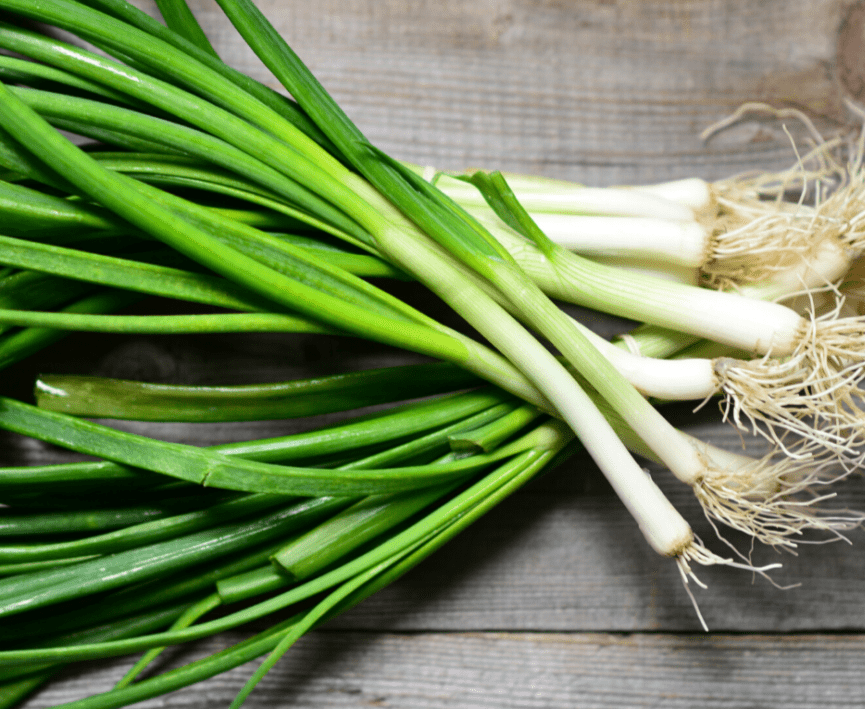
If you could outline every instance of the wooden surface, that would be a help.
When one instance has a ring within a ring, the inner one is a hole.
[[[587,457],[578,456],[513,497],[401,581],[301,641],[248,699],[248,707],[652,707],[797,708],[865,706],[865,534],[854,532],[848,544],[803,546],[796,557],[758,549],[756,560],[784,562],[776,582],[801,586],[781,591],[744,573],[718,567],[699,571],[709,589],[695,593],[712,633],[702,633],[673,563],[653,554]],[[785,168],[794,158],[784,126],[776,120],[746,121],[705,144],[699,131],[749,100],[802,109],[827,134],[851,123],[843,99],[863,94],[862,6],[834,0],[446,0],[435,3],[401,0],[259,0],[259,5],[374,143],[400,158],[444,168],[479,166],[542,174],[598,185],[647,182],[692,175],[715,179],[745,170]],[[26,389],[33,370],[84,371],[158,381],[225,382],[277,380],[346,366],[364,368],[396,355],[356,342],[345,365],[343,345],[334,338],[72,338],[64,346],[7,375],[7,385]],[[110,686],[128,664],[119,661],[69,672],[28,701],[28,709],[42,709]],[[217,49],[230,63],[266,82],[270,78],[236,36],[212,0],[190,2]],[[147,703],[148,707],[225,707],[254,668],[252,664],[190,689]],[[174,426],[129,427],[197,445],[284,432],[290,424],[275,422],[266,425]],[[696,415],[679,406],[670,415],[685,430],[731,447],[739,441],[710,407]],[[57,460],[62,452],[4,435],[2,457],[12,463]],[[665,472],[653,466],[650,471],[708,541],[718,549],[687,489],[669,482]],[[842,502],[865,510],[863,483],[855,478],[841,490]],[[222,638],[169,656],[176,665],[228,641]],[[590,320],[609,335],[626,323]],[[790,134],[802,139],[802,126],[791,120]]]

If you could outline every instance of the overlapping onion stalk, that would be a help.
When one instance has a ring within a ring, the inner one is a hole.
[[[809,205],[760,200],[761,182],[708,186],[696,180],[647,188],[591,189],[481,171],[455,179],[401,163],[370,144],[249,0],[218,0],[229,20],[294,99],[290,100],[221,63],[182,0],[159,2],[165,26],[121,0],[0,0],[0,9],[70,32],[100,49],[107,57],[8,22],[0,26],[0,210],[5,228],[0,236],[0,363],[18,362],[71,330],[132,333],[295,332],[366,338],[433,358],[436,363],[310,381],[234,388],[188,388],[77,377],[43,376],[37,384],[37,405],[0,398],[0,427],[96,457],[99,462],[0,470],[0,492],[13,515],[0,532],[25,541],[0,548],[0,622],[5,623],[0,659],[1,705],[10,707],[68,662],[141,651],[146,653],[114,691],[80,702],[87,707],[120,706],[168,691],[269,653],[236,704],[300,635],[396,578],[578,443],[590,453],[656,552],[674,558],[687,588],[695,564],[720,564],[765,573],[744,555],[720,555],[702,543],[633,455],[655,459],[691,488],[713,526],[729,527],[788,550],[810,529],[841,538],[861,517],[828,507],[828,485],[858,467],[862,454],[863,321],[837,304],[804,312],[774,301],[814,289],[832,292],[861,249],[861,178],[855,163],[841,188]],[[79,417],[209,421],[281,418],[347,411],[427,397],[313,432],[202,449],[145,438]],[[723,394],[728,419],[769,439],[773,449],[757,458],[723,452],[675,430],[655,405],[659,400],[701,400]],[[140,679],[161,647],[213,634],[288,607],[294,615],[246,642],[183,668]],[[416,280],[451,307],[482,337],[468,336],[439,322],[366,279]],[[564,313],[553,297],[647,323],[615,343],[606,342]],[[122,310],[146,295],[206,309],[166,315],[127,314]],[[678,273],[701,266],[704,275],[689,283],[654,272],[670,256]],[[695,356],[705,340],[727,348],[722,356]],[[95,489],[112,499],[112,510],[88,501]],[[50,538],[59,530],[88,532],[71,541]],[[79,148],[61,129],[94,141]],[[763,232],[782,246],[754,246]],[[69,510],[46,513],[62,496]]]

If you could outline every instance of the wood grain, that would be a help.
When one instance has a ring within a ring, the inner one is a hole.
[[[777,170],[794,160],[789,141],[778,123],[765,120],[743,125],[704,145],[698,133],[749,100],[802,108],[827,132],[847,122],[834,69],[838,33],[846,8],[837,0],[642,1],[486,0],[471,2],[378,2],[325,0],[317,3],[263,2],[260,7],[352,117],[379,146],[404,159],[452,170],[471,166],[492,167],[565,178],[593,184],[640,183],[694,175],[715,179],[760,165]],[[266,81],[268,75],[252,54],[239,46],[210,0],[192,3],[218,48],[234,65]],[[789,126],[800,137],[800,125]]]
[[[862,707],[865,703],[862,532],[850,536],[856,545],[803,546],[797,557],[760,550],[755,560],[784,562],[776,582],[802,586],[781,591],[742,572],[717,567],[699,571],[709,589],[695,593],[713,633],[702,635],[673,563],[652,554],[590,461],[579,455],[512,498],[399,582],[300,642],[249,699],[249,707],[654,707],[767,708]],[[706,143],[699,132],[749,100],[800,109],[827,135],[852,126],[844,97],[859,98],[861,3],[838,0],[445,0],[433,4],[414,0],[261,0],[257,3],[370,138],[396,157],[452,170],[481,165],[596,184],[639,183],[696,175],[713,180],[746,170],[786,168],[794,159],[787,131],[799,142],[807,138],[801,123],[761,117],[737,125]],[[396,352],[337,338],[137,338],[72,336],[65,344],[5,373],[3,387],[25,396],[36,371],[82,371],[144,379],[209,383],[274,380],[395,362]],[[313,422],[271,422],[257,425],[175,426],[124,424],[128,429],[201,445],[288,432]],[[119,661],[73,670],[27,702],[28,709],[39,709],[109,688],[126,666]],[[233,65],[276,87],[257,59],[243,46],[212,0],[189,2],[219,52]],[[190,690],[144,704],[149,707],[225,707],[252,670],[248,665]],[[735,449],[739,440],[710,407],[695,416],[681,406],[670,414],[687,431]],[[64,451],[10,435],[1,435],[4,464],[29,464],[63,459]],[[655,465],[648,468],[712,547],[722,552],[689,493]],[[843,485],[839,504],[865,509],[861,479]],[[237,635],[195,645],[191,657],[220,649]],[[590,325],[609,335],[625,324],[589,316]],[[154,12],[149,0],[134,3]]]
[[[250,709],[273,707],[332,709],[347,707],[514,709],[610,709],[614,708],[717,709],[807,709],[824,705],[836,709],[859,709],[865,700],[860,673],[865,640],[861,634],[829,638],[819,635],[759,636],[582,633],[578,634],[490,633],[416,634],[320,632],[304,637],[258,687],[244,705]],[[255,668],[252,662],[188,690],[138,704],[143,709],[162,707],[225,707]],[[82,675],[68,675],[63,686],[45,689],[27,705],[40,709],[88,692],[108,690],[120,663]],[[219,648],[212,642],[197,647],[198,653]]]

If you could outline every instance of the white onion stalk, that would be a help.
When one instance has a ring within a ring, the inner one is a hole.
[[[815,250],[814,257],[803,261],[795,268],[777,274],[767,281],[739,286],[733,291],[740,295],[763,300],[783,302],[801,314],[824,313],[838,308],[838,299],[843,297],[843,307],[837,311],[844,317],[865,316],[865,260],[860,258],[848,269],[849,251],[835,239],[825,239]],[[690,356],[715,358],[722,356],[748,357],[746,351],[680,331],[644,323],[631,332],[612,339],[621,347],[641,356],[660,358],[682,357],[682,352],[695,353]],[[616,263],[592,258],[593,261],[612,266]],[[678,280],[687,284],[686,278]],[[642,271],[650,276],[650,271]]]
[[[547,335],[571,363],[579,367],[591,383],[680,481],[691,486],[706,514],[740,530],[745,530],[755,538],[766,544],[777,544],[780,529],[794,530],[800,528],[800,508],[768,503],[787,491],[773,491],[767,498],[761,499],[752,494],[765,485],[761,481],[734,482],[736,475],[717,469],[712,459],[678,434],[662,415],[633,389],[613,375],[609,362],[596,351],[594,355],[578,348],[567,336],[557,337],[556,327],[548,323]],[[708,391],[713,391],[717,386],[703,362],[696,362],[696,366],[709,376]],[[521,303],[530,296],[523,290],[520,296]],[[589,375],[587,371],[595,372],[596,376]],[[681,361],[674,364],[681,367]]]
[[[533,382],[555,408],[557,413],[575,432],[638,524],[649,544],[660,554],[674,558],[685,583],[690,579],[699,584],[690,565],[695,563],[703,565],[723,564],[765,574],[766,570],[719,556],[706,548],[648,475],[636,462],[607,420],[570,373],[489,294],[490,286],[480,287],[478,277],[467,277],[466,269],[441,247],[415,228],[385,203],[378,206],[393,228],[376,230],[378,246],[397,265],[410,272],[458,312]],[[601,395],[665,464],[676,466],[679,478],[705,489],[704,497],[712,497],[708,459],[676,431],[651,404],[612,370],[609,387],[620,395],[611,397],[609,391],[600,391]],[[593,348],[579,352],[579,357],[595,358],[610,368],[609,363]],[[372,202],[376,195],[365,190]]]
[[[815,214],[813,209],[802,206],[795,211],[771,202],[764,202],[757,208],[728,209],[697,220],[677,220],[653,217],[592,216],[536,211],[530,212],[535,223],[555,243],[581,255],[592,258],[617,258],[656,268],[689,269],[699,273],[701,282],[708,287],[726,289],[765,280],[792,267],[811,256],[815,233],[839,231],[835,220]],[[490,229],[500,226],[494,213],[482,206],[470,205],[470,212]]]
[[[643,260],[649,265],[664,265],[699,270],[703,284],[711,288],[726,289],[767,280],[813,257],[814,245],[831,235],[849,247],[864,238],[857,219],[860,215],[844,215],[845,211],[856,205],[850,186],[817,208],[778,202],[729,197],[717,189],[714,209],[689,220],[673,220],[668,218],[593,216],[553,213],[531,212],[533,219],[549,238],[568,249],[585,256],[617,257]],[[474,212],[486,220],[493,219],[478,207]]]
[[[693,220],[678,220],[644,217],[586,216],[538,212],[531,212],[532,218],[538,226],[551,240],[564,247],[586,256],[597,257],[619,257],[652,264],[663,264],[695,270],[701,268],[708,258],[709,239],[706,227]],[[482,208],[475,208],[472,213],[486,224],[494,215],[484,216]]]
[[[668,200],[652,192],[633,188],[590,188],[543,180],[538,181],[547,189],[520,189],[520,184],[537,179],[510,176],[509,183],[519,201],[549,238],[564,247],[590,257],[616,257],[657,267],[667,265],[674,267],[697,270],[710,258],[711,230],[697,221],[695,211],[688,205]],[[447,176],[436,179],[436,185],[488,227],[499,224],[499,219],[486,203],[480,192],[472,185]]]
[[[863,199],[865,188],[859,164],[845,170],[828,160],[835,143],[825,143],[789,170],[749,177],[736,177],[710,184],[697,178],[637,188],[588,188],[562,181],[509,174],[510,187],[541,229],[555,242],[584,256],[642,259],[648,264],[699,269],[705,286],[722,289],[764,281],[812,257],[814,244],[831,234],[858,254],[865,243]],[[423,174],[485,223],[498,220],[473,186],[449,176],[438,175],[430,168]],[[786,189],[824,183],[847,183],[826,200],[818,199],[816,207],[782,201]],[[815,160],[823,161],[824,167],[808,172],[802,164]]]
[[[700,284],[700,273],[698,269],[688,266],[677,266],[669,264],[656,264],[641,258],[633,258],[621,256],[590,256],[593,261],[621,269],[641,274],[649,275],[664,280],[696,286]]]
[[[697,560],[701,563],[728,563],[700,546],[687,523],[669,502],[654,482],[639,466],[594,404],[573,378],[545,348],[538,343],[494,300],[462,274],[436,245],[420,235],[410,242],[399,233],[392,239],[380,239],[381,246],[398,265],[408,269],[419,263],[426,265],[419,278],[489,339],[498,349],[533,381],[554,406],[558,414],[571,426],[638,524],[649,544],[660,554],[675,558],[680,567],[691,573],[687,562]]]
[[[554,265],[534,244],[503,225],[492,233],[539,286],[551,297],[621,316],[673,329],[761,355],[771,352],[776,356],[791,355],[811,327],[807,320],[791,309],[780,304],[747,298],[736,294],[692,287],[624,271],[587,260],[565,250],[560,251]]]
[[[858,386],[865,372],[865,318],[840,318],[837,311],[815,318],[779,304],[757,300],[735,294],[690,287],[617,271],[561,250],[554,264],[527,240],[507,228],[496,229],[495,235],[544,291],[553,297],[686,332],[764,357],[734,365],[724,359],[714,365],[715,389],[722,389],[729,398],[731,419],[741,425],[743,418],[775,442],[783,442],[786,431],[819,441],[848,465],[858,464],[857,448],[865,442],[864,416]],[[799,283],[799,291],[815,284],[824,286],[842,276],[847,263],[843,255],[828,247],[819,272],[815,263],[806,263],[785,282],[764,287],[763,295],[779,294]],[[695,366],[695,377],[701,377],[706,397],[711,393],[705,365]],[[634,381],[645,392],[661,396],[661,392]]]
[[[799,544],[839,540],[849,541],[844,533],[854,529],[865,520],[865,515],[845,509],[828,509],[824,504],[837,495],[827,489],[848,476],[851,471],[838,467],[830,457],[810,457],[806,455],[790,458],[776,445],[770,451],[757,457],[723,449],[694,437],[682,431],[677,431],[681,437],[711,461],[715,473],[714,485],[725,493],[705,499],[711,510],[705,514],[719,538],[729,544],[718,529],[717,521],[751,536],[753,524],[762,525],[760,538],[767,544],[794,553]],[[662,463],[654,452],[602,401],[599,406],[629,449],[636,454],[658,463]],[[825,532],[828,536],[821,540],[805,539],[803,535],[809,531]],[[730,545],[738,556],[746,558],[735,546]],[[740,522],[743,518],[750,520],[746,526]],[[743,498],[748,501],[744,508],[741,502]]]
[[[711,184],[700,178],[692,177],[664,182],[630,187],[630,189],[653,195],[689,208],[696,214],[703,212],[711,208],[714,203],[714,197]]]
[[[858,446],[864,443],[862,404],[858,386],[865,374],[861,367],[855,367],[831,381],[834,391],[826,384],[816,381],[805,357],[795,356],[780,360],[768,358],[745,360],[723,357],[714,359],[688,358],[669,360],[644,357],[611,344],[574,321],[574,323],[626,379],[645,396],[670,401],[704,401],[718,393],[722,394],[724,418],[740,429],[760,434],[784,450],[792,458],[809,459],[825,450],[849,469],[857,467],[863,458]],[[793,435],[795,443],[787,441],[788,435]]]
[[[687,221],[694,220],[695,208],[703,209],[710,198],[703,181],[678,181],[667,186],[605,188],[589,187],[570,182],[545,178],[503,173],[520,202],[533,216],[537,213],[634,217]],[[466,208],[478,207],[486,209],[487,204],[482,195],[470,184],[430,167],[409,166],[428,181],[433,182],[443,192]]]

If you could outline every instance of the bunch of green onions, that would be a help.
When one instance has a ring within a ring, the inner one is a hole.
[[[860,239],[858,167],[845,186],[812,207],[765,201],[762,183],[737,190],[691,181],[649,188],[595,190],[486,172],[449,176],[398,162],[374,147],[344,114],[250,0],[218,0],[231,23],[293,97],[292,101],[222,64],[182,0],[159,0],[165,26],[122,0],[0,0],[0,10],[60,28],[101,49],[108,58],[14,24],[0,24],[0,362],[8,366],[75,330],[136,333],[295,332],[365,338],[420,354],[436,362],[288,383],[206,389],[47,374],[36,383],[36,405],[0,398],[0,427],[97,458],[97,462],[0,469],[0,532],[15,542],[0,548],[0,706],[14,706],[68,662],[145,652],[114,691],[78,702],[79,707],[118,707],[181,687],[265,654],[267,658],[238,696],[236,706],[299,636],[398,577],[535,475],[580,445],[591,454],[656,551],[675,560],[686,584],[696,580],[692,564],[722,564],[767,574],[742,555],[730,559],[707,549],[633,456],[657,460],[692,489],[713,525],[727,525],[770,545],[791,549],[802,532],[816,529],[838,536],[861,520],[856,514],[824,509],[824,486],[859,466],[862,455],[863,323],[834,309],[802,312],[774,301],[835,284],[850,268],[850,251],[825,247]],[[386,406],[307,433],[201,449],[124,432],[79,417],[198,422],[289,418]],[[774,450],[758,459],[718,450],[673,429],[651,400],[703,400],[721,393],[731,421],[770,440]],[[177,670],[140,678],[161,648],[218,632],[288,608],[291,616],[235,647]],[[804,234],[821,248],[793,250],[766,267],[743,268],[754,259],[737,251],[730,275],[704,266],[720,259],[719,234],[767,231]],[[454,309],[482,338],[455,331],[371,283],[370,278],[416,280]],[[612,344],[603,340],[561,310],[551,296],[646,323]],[[117,314],[146,294],[206,310],[176,315]],[[656,251],[661,235],[701,237],[693,246]],[[78,148],[59,129],[95,141]],[[621,267],[650,260],[652,273]],[[579,244],[561,234],[592,235]],[[701,265],[705,275],[681,279]]]

